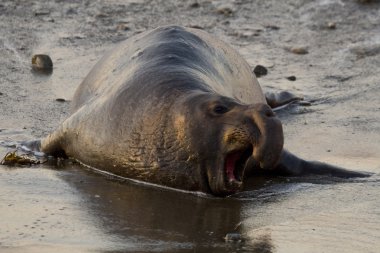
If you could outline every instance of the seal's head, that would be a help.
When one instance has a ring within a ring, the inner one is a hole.
[[[190,137],[191,146],[193,151],[196,155],[197,166],[203,179],[208,188],[213,194],[222,196],[234,193],[242,189],[242,185],[244,174],[247,164],[253,164],[246,161],[253,159],[262,169],[269,169],[274,167],[278,161],[283,148],[283,134],[281,122],[274,114],[268,105],[264,104],[242,105],[238,101],[231,98],[209,93],[204,93],[193,96],[187,100],[187,117],[186,131]]]

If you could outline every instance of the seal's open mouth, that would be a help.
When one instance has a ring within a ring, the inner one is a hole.
[[[246,163],[248,159],[252,154],[252,146],[249,146],[248,148],[231,152],[226,156],[225,162],[225,166],[226,178],[227,184],[234,188],[236,187],[240,188],[241,187],[245,169]]]

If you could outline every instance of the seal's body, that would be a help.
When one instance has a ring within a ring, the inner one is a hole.
[[[200,30],[173,26],[159,28],[138,35],[122,43],[103,57],[91,71],[78,88],[73,98],[71,115],[57,130],[41,141],[41,151],[50,154],[57,154],[63,152],[87,165],[125,177],[186,190],[210,192],[216,195],[225,195],[241,190],[245,170],[254,168],[273,169],[279,166],[289,171],[289,166],[282,164],[282,160],[294,165],[299,159],[283,151],[283,136],[281,123],[268,106],[262,91],[245,60],[234,51],[231,47]]]

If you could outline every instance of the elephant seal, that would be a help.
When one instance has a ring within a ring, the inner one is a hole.
[[[329,165],[312,163],[302,160],[283,149],[283,133],[281,123],[267,104],[260,86],[246,61],[234,50],[226,44],[201,30],[174,26],[166,26],[142,33],[123,42],[104,56],[93,68],[78,88],[72,101],[71,115],[58,128],[39,143],[41,151],[48,154],[72,157],[84,164],[124,177],[185,190],[207,192],[215,195],[224,196],[241,190],[244,176],[257,169],[264,170],[277,170],[291,174],[300,174],[312,172],[331,173],[344,176],[360,176],[360,173],[346,171]]]

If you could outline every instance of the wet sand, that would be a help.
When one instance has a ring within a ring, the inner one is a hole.
[[[328,162],[354,170],[373,172],[374,176],[367,179],[345,181],[322,178],[299,179],[295,178],[262,179],[260,187],[249,184],[245,192],[231,198],[221,199],[182,193],[133,183],[116,181],[73,164],[58,167],[45,165],[23,168],[0,167],[0,252],[149,252],[153,251],[174,252],[377,252],[380,247],[380,104],[380,78],[378,71],[380,64],[380,2],[364,4],[355,1],[324,0],[318,1],[239,1],[189,1],[114,1],[99,1],[76,2],[72,1],[1,1],[0,12],[0,141],[15,142],[21,140],[40,138],[50,132],[67,117],[73,92],[102,54],[116,43],[142,31],[166,24],[175,24],[200,27],[231,44],[246,58],[252,67],[259,64],[268,68],[268,75],[258,78],[265,91],[289,90],[303,96],[311,102],[311,106],[292,106],[277,112],[284,125],[286,148],[304,158]],[[32,54],[45,53],[53,58],[54,68],[52,75],[41,75],[30,70]],[[240,232],[244,241],[239,243],[226,243],[222,237],[231,232]],[[292,53],[290,48],[306,48],[309,53],[301,55]],[[1,158],[10,149],[0,147]],[[288,81],[288,76],[296,76],[296,81]],[[62,97],[66,102],[55,101]]]

